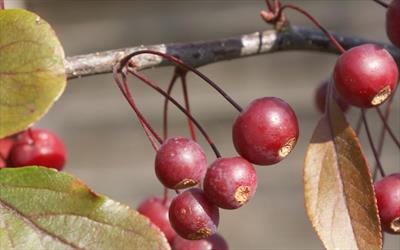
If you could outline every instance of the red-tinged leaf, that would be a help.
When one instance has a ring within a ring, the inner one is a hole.
[[[168,250],[170,247],[163,233],[146,218],[128,207],[101,195],[96,194],[78,179],[66,173],[43,167],[26,167],[22,168],[0,168],[0,250],[15,249],[116,249],[120,250],[127,249],[149,249]]]
[[[327,112],[320,120],[315,130],[306,154],[304,170],[304,182],[305,204],[309,219],[324,245],[328,249],[366,249],[370,250],[381,249],[382,245],[381,230],[373,187],[370,173],[356,134],[346,121],[345,117],[335,102],[331,100]]]

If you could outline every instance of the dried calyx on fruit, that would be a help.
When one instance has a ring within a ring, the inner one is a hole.
[[[190,139],[182,137],[176,137],[168,139],[164,142],[156,153],[155,164],[155,171],[158,178],[164,186],[173,189],[181,189],[190,187],[202,182],[207,169],[207,163],[205,154],[200,145],[194,141]]]
[[[299,134],[298,122],[294,111],[287,103],[280,99],[275,97],[264,97],[251,102],[248,107],[243,110],[234,122],[232,134],[234,146],[239,154],[249,162],[260,165],[269,165],[277,163],[287,156],[293,149],[297,141]]]
[[[240,207],[249,201],[254,196],[257,186],[257,178],[255,169],[248,161],[241,157],[234,157],[230,158],[220,158],[213,162],[207,172],[204,181],[204,192],[208,199],[220,208],[229,209],[235,209]]]
[[[337,59],[333,75],[334,85],[341,98],[348,104],[361,108],[369,108],[380,105],[393,93],[396,88],[398,80],[398,70],[396,62],[390,54],[383,48],[377,45],[371,44],[365,44],[352,48],[345,52]]]
[[[219,209],[213,203],[208,200],[201,189],[196,188],[192,188],[176,196],[171,203],[169,211],[169,218],[172,226],[179,235],[185,239],[194,240],[204,239],[216,233],[219,222]]]
[[[26,131],[18,135],[12,148],[10,154],[9,159],[11,167],[34,166],[34,165],[47,167],[62,170],[64,167],[66,159],[66,149],[64,144],[60,137],[59,137],[54,133],[48,130],[40,129],[29,129]]]
[[[400,173],[396,173],[385,177],[379,181],[375,183],[374,187],[376,196],[380,219],[382,228],[385,232],[393,234],[400,234]]]

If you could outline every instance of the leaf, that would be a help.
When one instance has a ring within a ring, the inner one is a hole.
[[[79,180],[67,174],[51,169],[39,167],[27,167],[23,168],[6,168],[0,170],[0,245],[2,250],[7,249],[121,249],[170,249],[165,236],[144,217],[125,206],[93,192]]]
[[[373,187],[370,173],[356,134],[347,122],[344,115],[335,101],[331,100],[328,110],[317,126],[315,130],[306,154],[304,172],[304,182],[305,204],[308,216],[314,228],[327,249],[381,249],[382,243],[381,230]]]
[[[10,135],[23,130],[42,117],[63,92],[66,84],[66,79],[64,65],[64,54],[63,49],[57,37],[49,24],[33,13],[23,10],[0,10],[0,138]]]

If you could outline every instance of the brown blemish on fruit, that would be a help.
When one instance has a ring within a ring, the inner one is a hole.
[[[285,157],[291,152],[293,148],[296,143],[296,138],[292,137],[294,138],[289,139],[284,146],[281,147],[278,153],[280,157]]]
[[[183,180],[176,185],[175,185],[174,189],[181,189],[189,187],[194,186],[198,183],[192,179],[185,179]]]
[[[234,196],[236,201],[241,205],[247,202],[248,198],[249,198],[251,189],[250,188],[249,186],[241,186],[236,189],[235,194]]]
[[[390,226],[392,230],[396,233],[400,233],[400,217],[398,217],[392,221]]]
[[[211,230],[207,228],[202,228],[200,229],[196,232],[188,235],[188,238],[192,240],[197,240],[204,239],[210,236],[211,234]]]
[[[376,95],[375,95],[371,102],[372,105],[375,106],[379,105],[380,104],[386,100],[391,94],[391,89],[389,85],[380,90],[379,93]]]

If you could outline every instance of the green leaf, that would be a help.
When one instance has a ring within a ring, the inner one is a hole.
[[[64,54],[63,49],[51,26],[35,14],[24,10],[0,10],[0,138],[23,130],[42,117],[62,93],[65,88],[66,80],[64,65]]]
[[[169,249],[167,241],[164,235],[144,217],[128,207],[93,192],[79,180],[68,174],[51,169],[39,167],[27,167],[23,168],[6,168],[0,170],[0,243],[1,249],[109,249]]]

